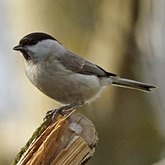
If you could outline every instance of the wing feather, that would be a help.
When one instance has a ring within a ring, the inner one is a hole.
[[[62,63],[65,67],[65,68],[74,72],[83,74],[88,75],[96,75],[97,77],[101,77],[118,76],[112,73],[107,72],[102,68],[95,64],[83,59],[83,58],[68,50],[67,49],[67,53],[65,55],[57,57],[61,64]]]

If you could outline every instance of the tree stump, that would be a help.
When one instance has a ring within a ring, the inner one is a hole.
[[[50,119],[45,120],[37,130],[36,130],[31,138],[18,154],[12,163],[12,165],[77,165],[84,164],[93,156],[98,139],[97,133],[94,126],[92,122],[83,115],[77,112],[73,111],[71,113],[63,116],[59,114],[57,114],[54,121],[50,123]]]

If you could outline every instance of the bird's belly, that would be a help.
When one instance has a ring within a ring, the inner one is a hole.
[[[44,77],[42,78],[38,78],[35,83],[33,83],[38,89],[48,96],[54,99],[59,102],[64,104],[79,103],[86,102],[94,98],[100,90],[101,88],[101,84],[100,86],[99,79],[95,76],[78,74],[74,74],[73,73],[69,74],[64,74],[66,75],[60,74],[56,74],[52,76],[44,75]]]

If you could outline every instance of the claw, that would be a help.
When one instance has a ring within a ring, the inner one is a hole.
[[[45,117],[44,120],[47,120],[51,118],[52,122],[54,120],[57,114],[58,112],[59,114],[58,109],[52,109],[54,110],[50,110],[47,112]]]
[[[61,114],[63,117],[66,113],[67,114],[76,108],[84,104],[85,103],[73,103],[75,104],[71,104],[63,106],[57,109],[49,110],[46,114],[45,118],[43,119],[46,120],[51,119],[51,121],[54,121],[55,117],[56,119],[57,114]]]

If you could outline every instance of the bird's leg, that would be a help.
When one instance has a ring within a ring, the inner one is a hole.
[[[61,107],[57,109],[49,110],[46,114],[45,120],[46,119],[51,118],[53,121],[54,119],[55,118],[57,113],[62,114],[60,115],[64,115],[69,112],[70,112],[76,108],[81,106],[85,103],[83,102],[79,103],[75,103],[63,106],[61,106]]]

